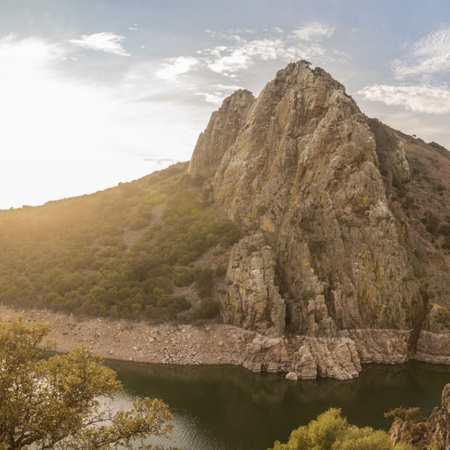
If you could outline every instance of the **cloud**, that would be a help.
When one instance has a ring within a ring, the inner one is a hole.
[[[363,96],[365,100],[382,102],[388,105],[402,106],[407,110],[418,113],[428,113],[441,114],[450,113],[450,89],[444,86],[423,85],[406,85],[402,86],[382,85],[374,85],[366,87],[356,93]]]
[[[322,39],[330,37],[335,31],[335,27],[328,27],[317,23],[309,26],[296,28],[293,32],[287,34],[280,28],[276,27],[267,32],[267,36],[253,39],[248,39],[236,34],[231,30],[229,34],[222,33],[221,36],[234,40],[234,44],[223,46],[217,46],[210,49],[205,49],[198,52],[201,56],[209,69],[215,72],[230,76],[240,71],[247,69],[259,61],[271,61],[280,60],[284,62],[293,61],[300,59],[314,59],[315,62],[336,60],[335,56],[338,52],[327,50],[327,46],[320,44]]]
[[[276,27],[265,31],[265,36],[255,37],[256,30],[230,30],[226,32],[216,32],[212,30],[205,30],[211,37],[227,41],[226,45],[217,45],[211,48],[201,49],[196,52],[197,56],[183,56],[168,59],[164,64],[158,75],[168,80],[176,81],[179,74],[186,74],[195,67],[196,71],[200,67],[206,68],[212,72],[233,78],[237,77],[239,73],[248,69],[260,61],[274,61],[279,60],[284,63],[301,59],[312,59],[316,62],[335,61],[344,55],[333,49],[329,50],[321,41],[332,36],[336,28],[315,23],[311,25],[297,28],[289,34]]]
[[[232,92],[231,89],[219,89],[218,86],[239,86],[241,78],[247,78],[249,70],[263,66],[271,73],[282,65],[302,59],[311,60],[316,64],[335,62],[341,62],[347,59],[346,55],[334,48],[330,42],[325,42],[335,33],[335,27],[328,26],[317,23],[286,31],[278,27],[267,28],[263,30],[245,29],[232,29],[225,31],[205,30],[210,42],[214,42],[218,45],[199,49],[192,54],[169,58],[162,61],[160,68],[154,72],[159,79],[163,79],[178,88],[191,92],[193,96],[204,98],[207,103],[220,104],[224,97]]]
[[[395,75],[397,79],[402,80],[408,77],[418,76],[428,78],[431,76],[445,73],[450,71],[450,26],[429,34],[406,48],[407,52],[403,60],[399,59],[393,62],[392,67]]]
[[[168,81],[175,82],[178,80],[179,76],[186,73],[190,71],[197,65],[199,61],[194,57],[189,57],[179,56],[181,57],[169,58],[162,64],[163,68],[156,72],[156,76],[161,79]]]
[[[335,31],[335,26],[326,26],[322,24],[318,23],[314,23],[307,26],[301,27],[297,27],[292,33],[295,38],[305,41],[309,42],[319,39],[317,38],[329,37],[333,35]]]
[[[75,39],[68,41],[72,44],[78,47],[98,51],[102,51],[111,54],[122,56],[129,56],[130,54],[122,47],[121,42],[126,39],[124,36],[114,34],[110,32],[102,32],[89,35],[82,35],[80,39]]]
[[[377,84],[363,88],[358,92],[365,100],[382,102],[387,105],[398,106],[415,113],[450,114],[450,90],[447,85],[438,84],[439,77],[444,74],[450,72],[450,27],[446,27],[434,32],[430,33],[418,40],[405,46],[405,54],[403,58],[394,60],[391,65],[395,78],[400,81],[407,80],[409,84],[389,85]]]

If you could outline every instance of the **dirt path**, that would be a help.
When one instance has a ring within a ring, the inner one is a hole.
[[[75,346],[82,344],[90,346],[93,352],[106,358],[124,360],[156,363],[190,365],[229,364],[238,365],[242,363],[246,345],[253,338],[254,334],[229,325],[213,324],[200,327],[195,327],[191,325],[152,325],[142,322],[134,322],[123,320],[117,321],[101,318],[85,318],[42,310],[17,310],[8,306],[0,305],[0,317],[6,319],[20,313],[26,316],[30,321],[49,323],[53,329],[49,338],[57,341],[56,350],[64,352]]]

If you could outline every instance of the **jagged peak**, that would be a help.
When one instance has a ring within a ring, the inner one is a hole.
[[[339,90],[345,92],[345,86],[333,78],[330,74],[320,67],[311,68],[311,63],[305,60],[301,60],[296,62],[290,63],[284,68],[278,71],[275,78],[272,82],[275,86],[281,86],[285,88],[290,88],[294,86],[303,87],[307,86],[311,80],[319,80],[319,79],[327,84],[330,90]]]
[[[242,127],[246,118],[248,111],[255,101],[255,98],[251,92],[245,89],[241,89],[236,91],[225,99],[218,111],[214,112],[211,117],[207,127],[204,132],[200,134],[195,148],[192,157],[188,171],[193,177],[204,177],[214,174],[223,156],[227,150],[234,142],[239,131]]]
[[[222,104],[219,109],[219,111],[225,107],[227,105],[233,104],[236,103],[244,102],[245,104],[249,102],[252,103],[255,99],[255,98],[251,91],[250,91],[246,89],[238,89],[231,94],[223,100]]]

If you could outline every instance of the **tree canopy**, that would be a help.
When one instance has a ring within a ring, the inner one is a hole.
[[[341,410],[337,408],[332,408],[322,414],[315,420],[311,421],[308,425],[300,427],[292,432],[287,443],[283,444],[277,441],[271,450],[383,450],[413,450],[412,446],[400,444],[394,446],[391,442],[389,435],[384,431],[380,430],[376,430],[370,427],[359,428],[348,423],[346,418],[341,416]]]
[[[167,405],[158,399],[136,398],[131,409],[112,411],[107,405],[107,400],[122,392],[123,388],[114,371],[102,364],[101,358],[94,356],[87,347],[76,348],[67,354],[44,358],[41,348],[50,330],[48,325],[40,323],[30,323],[21,315],[8,320],[0,320],[0,450],[14,450],[31,448],[65,450],[84,450],[130,448],[150,449],[155,447],[144,441],[150,435],[169,437],[172,430],[172,418]]]

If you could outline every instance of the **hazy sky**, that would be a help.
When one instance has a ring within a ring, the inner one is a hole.
[[[364,113],[426,141],[436,141],[450,148],[450,0],[137,0],[0,0],[0,209],[40,204],[50,200],[89,193],[135,179],[179,161],[189,160],[199,133],[205,128],[210,115],[227,95],[239,88],[250,89],[256,96],[277,71],[290,62],[305,59],[329,72],[345,85]]]

